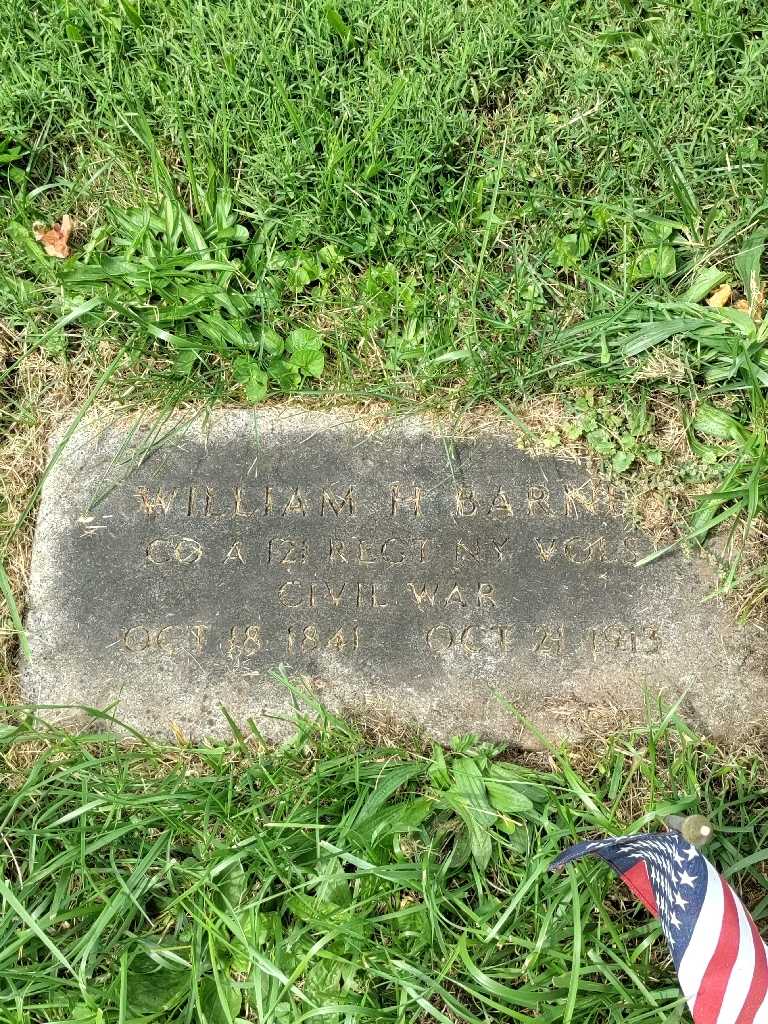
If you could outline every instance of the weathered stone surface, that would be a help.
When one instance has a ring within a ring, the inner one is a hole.
[[[34,548],[28,625],[32,662],[25,667],[27,697],[44,704],[114,705],[120,718],[147,733],[163,733],[172,722],[195,736],[226,731],[221,704],[241,723],[252,717],[267,735],[281,736],[292,698],[275,673],[308,676],[330,706],[360,715],[385,716],[421,726],[440,739],[467,730],[510,741],[531,741],[508,707],[515,706],[550,738],[571,738],[642,714],[646,692],[682,701],[683,713],[699,727],[732,735],[766,721],[766,665],[763,639],[731,622],[718,602],[701,603],[713,582],[701,564],[677,554],[636,569],[635,561],[651,549],[643,535],[626,527],[616,501],[576,461],[528,456],[501,433],[450,439],[424,420],[383,424],[352,415],[288,411],[223,411],[206,427],[186,428],[132,461],[150,438],[135,425],[80,427],[45,483]]]

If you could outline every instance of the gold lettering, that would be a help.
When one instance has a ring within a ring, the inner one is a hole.
[[[143,626],[134,626],[125,631],[123,635],[123,641],[126,648],[132,652],[141,652],[145,650],[149,647],[151,640],[149,630]]]
[[[346,645],[346,641],[344,635],[343,628],[341,628],[326,642],[326,647],[329,649],[334,649],[339,652],[345,649]]]
[[[207,625],[199,624],[190,628],[196,642],[196,653],[202,653],[205,643]]]
[[[647,641],[651,641],[651,648],[638,646],[638,635],[637,631],[619,623],[612,623],[596,628],[589,629],[589,638],[593,659],[597,660],[598,654],[604,654],[608,652],[622,652],[632,654],[655,654],[659,652],[660,646],[660,639],[656,626],[643,627],[639,639],[642,645]]]
[[[565,558],[573,564],[583,564],[590,561],[602,562],[606,560],[606,553],[605,548],[606,542],[604,536],[593,540],[571,537],[563,543],[563,553]]]
[[[461,485],[455,492],[455,501],[456,515],[460,517],[474,517],[477,513],[477,506],[472,489]]]
[[[337,517],[346,506],[348,515],[353,516],[355,515],[353,500],[353,488],[351,485],[344,496],[332,494],[325,490],[323,490],[321,498],[321,516],[325,515],[326,504],[330,508]]]
[[[528,512],[530,516],[542,515],[547,516],[552,516],[552,511],[550,505],[550,497],[548,488],[535,485],[529,485],[527,495]]]
[[[391,515],[396,516],[402,507],[407,510],[410,510],[416,517],[421,516],[422,489],[414,485],[412,494],[408,495],[402,493],[398,484],[393,484],[391,490]]]
[[[203,548],[197,541],[191,538],[182,538],[177,544],[174,550],[174,557],[177,562],[181,564],[195,564],[200,561],[203,555]]]
[[[513,516],[513,509],[503,489],[499,487],[495,496],[488,510],[488,515],[492,515],[497,512],[509,517]]]
[[[418,585],[413,582],[409,582],[405,585],[417,606],[434,607],[436,600],[445,608],[454,607],[466,608],[468,604],[464,591],[458,584],[445,585],[441,591],[441,584],[423,582]],[[478,607],[482,608],[487,606],[496,607],[494,586],[488,582],[477,583],[474,599]]]
[[[225,558],[225,564],[231,561],[238,561],[245,566],[245,560],[242,551],[240,541],[236,541],[230,548]]]
[[[246,626],[243,644],[243,652],[244,656],[248,657],[260,650],[262,646],[261,635],[261,629],[259,625],[254,624]]]
[[[438,584],[434,584],[431,593],[428,589],[429,584],[423,583],[419,592],[417,591],[416,586],[413,582],[408,582],[407,587],[411,593],[414,601],[420,608],[425,601],[430,606],[434,606],[436,596],[438,589]]]
[[[218,504],[217,493],[215,489],[207,487],[205,492],[204,513],[205,517],[221,517],[224,513]]]
[[[498,627],[499,646],[504,651],[513,646],[514,638],[514,627],[507,625]]]
[[[340,562],[347,563],[347,559],[344,553],[345,545],[344,541],[330,539],[329,544],[329,561],[333,562],[338,559]]]
[[[445,598],[444,605],[447,608],[452,605],[457,605],[463,608],[467,606],[460,589],[458,585],[454,585],[447,597]]]
[[[139,487],[135,493],[135,495],[139,500],[145,514],[151,516],[161,513],[164,515],[168,514],[172,509],[177,495],[177,489],[166,491],[161,489],[157,490],[152,496],[146,487]]]
[[[358,541],[358,562],[363,565],[374,565],[379,564],[380,559],[372,552],[368,550],[369,542],[363,541]]]
[[[321,637],[318,628],[314,625],[307,625],[299,632],[293,627],[287,628],[286,643],[288,653],[293,653],[297,646],[303,653],[315,651],[322,646],[329,650],[340,652],[347,650],[358,651],[360,638],[359,629],[356,623],[351,628],[341,627],[331,634],[325,642]]]
[[[160,629],[157,634],[157,646],[161,649],[167,650],[171,653],[175,653],[180,648],[176,645],[182,645],[187,636],[187,627],[176,624],[171,624]],[[175,638],[173,630],[177,631]],[[181,630],[181,635],[177,632]]]
[[[303,497],[299,488],[295,488],[283,510],[281,515],[285,516],[291,514],[299,514],[306,517],[307,512],[305,503]]]
[[[346,583],[342,583],[339,589],[335,590],[329,583],[325,583],[332,604],[334,607],[338,607],[340,603],[346,587]]]
[[[320,642],[317,627],[313,625],[309,625],[304,628],[302,636],[302,650],[313,650],[317,648]]]
[[[289,589],[295,587],[301,587],[301,582],[296,580],[289,580],[282,584],[278,591],[278,601],[283,607],[292,608],[297,608],[303,606],[304,602],[303,596],[300,596],[298,600],[290,601],[287,598]]]
[[[444,653],[452,647],[454,642],[454,638],[453,633],[450,627],[444,624],[439,624],[429,629],[426,635],[426,643],[433,652],[438,653]]]
[[[492,541],[492,544],[497,556],[498,561],[501,562],[504,560],[503,550],[510,539],[507,537],[500,541]]]
[[[550,560],[557,552],[557,542],[553,538],[547,547],[537,538],[534,538],[536,546],[538,550],[539,557],[541,561],[546,562]]]
[[[479,648],[472,646],[472,635],[475,628],[474,626],[467,626],[462,631],[460,638],[460,642],[466,654],[475,654],[480,653]]]
[[[147,559],[154,564],[163,564],[173,560],[173,541],[161,538],[152,540],[147,546],[146,551]]]
[[[560,657],[563,653],[564,635],[564,626],[560,623],[557,627],[545,626],[540,626],[536,631],[536,641],[533,649],[535,653],[539,653],[548,656]]]
[[[383,558],[390,564],[402,564],[405,557],[405,550],[404,546],[400,540],[396,538],[390,538],[382,544],[381,550]],[[389,550],[390,545],[400,545],[399,557],[397,557],[390,555]]]
[[[610,651],[620,651],[625,649],[628,639],[628,632],[622,624],[615,623],[605,626],[601,630],[591,629],[593,657],[596,657],[597,653],[606,648]]]
[[[243,488],[237,487],[234,492],[235,501],[234,506],[234,517],[248,517],[254,515],[256,509],[247,510],[247,504],[243,496],[242,489]]]
[[[227,657],[231,659],[238,657],[250,658],[261,650],[263,645],[260,625],[251,624],[244,627],[232,626],[228,640]]]
[[[471,558],[478,563],[481,561],[480,554],[480,541],[476,538],[473,551],[464,541],[458,540],[456,543],[455,562],[458,564],[460,560],[465,560]]]
[[[186,649],[186,645],[190,640],[194,641],[194,653],[202,653],[205,645],[207,625],[199,624],[193,626],[178,623],[174,623],[163,626],[156,631],[140,625],[129,628],[123,634],[122,640],[126,649],[132,652],[142,652],[154,647],[161,651],[173,654]]]
[[[306,540],[297,541],[291,538],[275,537],[269,539],[268,548],[268,564],[288,565],[305,564],[308,557],[308,548]]]
[[[582,509],[591,514],[595,514],[596,510],[594,496],[594,486],[586,483],[577,487],[570,485],[566,485],[564,491],[564,513],[567,518],[579,518],[579,510]],[[588,495],[584,494],[585,488],[589,488],[590,494]]]
[[[192,538],[158,538],[150,541],[146,548],[147,559],[154,564],[166,564],[172,561],[182,564],[196,564],[203,556],[204,550],[201,544]]]

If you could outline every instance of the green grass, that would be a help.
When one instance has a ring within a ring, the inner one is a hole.
[[[703,493],[689,530],[701,538],[718,525],[742,536],[766,513],[765,324],[758,319],[768,216],[768,37],[763,3],[682,3],[353,0],[339,3],[188,0],[0,0],[0,574],[0,593],[12,613],[0,623],[5,658],[23,575],[18,546],[37,483],[22,455],[69,395],[170,408],[296,394],[462,409],[491,401],[508,410],[554,393],[565,410],[550,442],[579,439],[615,473],[650,475],[662,491]],[[652,827],[654,814],[700,808],[719,826],[712,856],[739,883],[765,931],[766,765],[759,755],[727,756],[673,724],[618,739],[574,765],[558,754],[544,771],[511,769],[471,740],[445,756],[369,747],[350,728],[328,719],[317,727],[304,722],[294,745],[256,757],[244,743],[182,750],[144,742],[131,751],[101,736],[74,737],[36,721],[2,728],[0,747],[7,779],[0,795],[0,1022],[317,1021],[551,1021],[629,1024],[684,1019],[684,1008],[656,926],[599,866],[559,879],[545,873],[549,859],[576,837]],[[57,222],[67,212],[79,221],[69,261],[52,262],[33,239],[32,224]],[[750,316],[711,311],[701,302],[721,278],[751,303]],[[687,447],[672,457],[659,441],[662,414],[683,424]],[[765,563],[755,564],[744,597],[756,608],[768,592]]]
[[[241,1018],[263,1022],[428,1021],[662,1022],[684,1018],[682,1002],[659,928],[604,867],[590,863],[558,878],[546,871],[555,854],[580,837],[658,828],[660,814],[699,809],[708,814],[718,830],[708,854],[742,891],[760,927],[768,914],[766,765],[758,754],[726,755],[698,739],[671,716],[654,728],[616,738],[573,762],[559,753],[526,768],[467,736],[446,753],[370,746],[350,727],[322,714],[316,725],[301,719],[295,740],[280,750],[257,754],[243,736],[228,745],[179,748],[145,741],[129,750],[101,734],[73,736],[31,718],[3,728],[0,743],[6,785],[0,796],[3,872],[0,881],[0,1018],[5,1021],[228,1021]]]
[[[186,401],[251,401],[287,393],[461,406],[492,400],[507,408],[552,391],[571,409],[604,395],[612,414],[583,432],[588,446],[620,472],[656,472],[663,457],[654,442],[652,412],[637,433],[635,411],[660,401],[690,424],[690,452],[669,467],[669,486],[708,483],[712,498],[699,514],[752,520],[765,510],[764,378],[742,364],[738,328],[729,324],[731,369],[711,376],[723,360],[670,333],[652,354],[677,361],[678,375],[648,372],[649,352],[633,355],[608,341],[678,298],[703,269],[716,268],[736,284],[745,240],[765,228],[768,173],[766,38],[763,5],[751,0],[735,10],[723,0],[700,0],[694,5],[443,0],[354,0],[338,5],[171,0],[60,0],[27,6],[0,0],[0,167],[10,212],[0,269],[0,291],[9,357],[0,373],[2,430],[13,432],[29,415],[22,363],[40,349],[53,363],[104,366],[114,354],[112,397],[169,408]],[[32,240],[31,223],[56,221],[67,211],[80,221],[71,260],[55,265]],[[702,400],[737,420],[739,438],[702,438],[697,410]],[[756,293],[765,274],[758,244]]]

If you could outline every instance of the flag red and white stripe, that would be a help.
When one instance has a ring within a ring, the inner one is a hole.
[[[677,970],[681,989],[688,1003],[695,1024],[768,1024],[768,950],[754,922],[734,890],[705,857],[676,832],[654,835],[641,835],[579,844],[564,853],[551,867],[557,869],[585,855],[595,855],[607,861],[648,909],[659,919]]]

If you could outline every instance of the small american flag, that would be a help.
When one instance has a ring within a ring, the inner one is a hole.
[[[681,988],[690,1008],[695,1024],[768,1024],[768,960],[767,949],[754,922],[733,890],[701,853],[678,833],[672,831],[661,834],[648,834],[581,843],[564,852],[550,867],[554,871],[586,855],[594,855],[608,862],[635,895],[660,922],[676,968]]]

